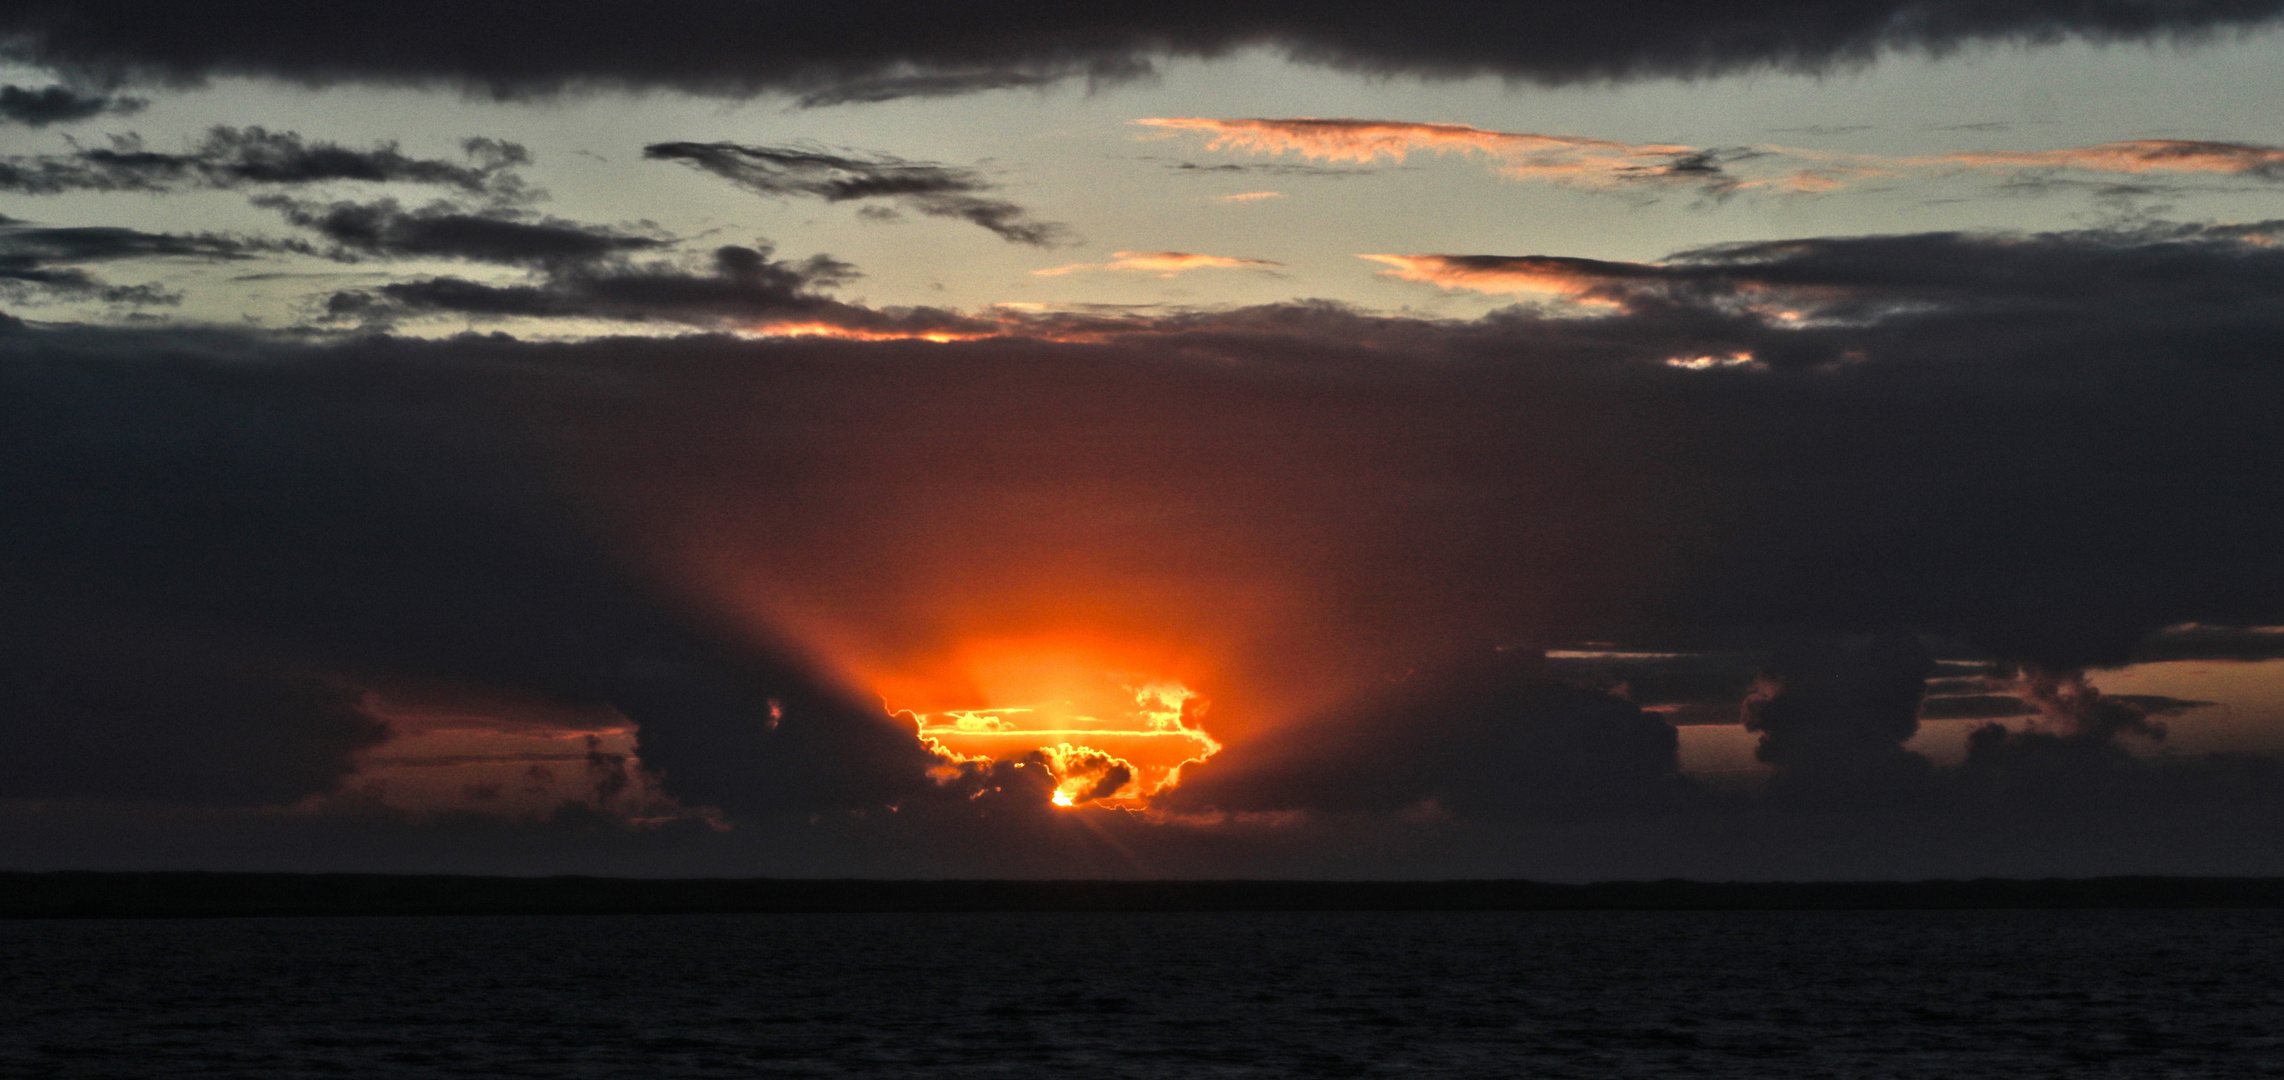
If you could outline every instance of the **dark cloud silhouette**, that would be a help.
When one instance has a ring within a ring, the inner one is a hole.
[[[1046,247],[1071,242],[1070,229],[1062,224],[1030,220],[1028,211],[1013,203],[979,194],[995,187],[976,170],[878,155],[859,157],[803,146],[769,147],[734,143],[654,143],[643,148],[646,159],[680,161],[763,195],[818,197],[828,202],[885,199],[925,216],[966,220],[1012,243]]]
[[[2284,627],[2234,627],[2185,624],[2166,628],[2142,640],[2133,650],[2132,659],[2143,662],[2175,660],[2221,660],[2258,661],[2284,658]]]
[[[468,163],[410,157],[391,142],[360,150],[329,142],[309,142],[297,133],[217,126],[183,154],[148,150],[138,136],[113,136],[105,147],[80,147],[63,154],[17,155],[0,158],[0,190],[33,196],[77,191],[146,192],[304,185],[340,181],[423,184],[456,188],[471,194],[506,199],[528,195],[513,168],[529,163],[529,154],[521,145],[485,138],[470,138],[461,142]]]
[[[280,211],[289,223],[316,232],[332,245],[326,254],[346,262],[367,258],[448,258],[507,265],[541,267],[594,262],[667,247],[671,239],[533,214],[513,207],[469,208],[443,202],[408,210],[394,199],[321,203],[284,196],[257,196],[255,204]]]
[[[1756,757],[1777,768],[1776,795],[1818,806],[1890,802],[1916,794],[1931,773],[1927,760],[1902,748],[1917,729],[1925,684],[1935,665],[1920,642],[1908,633],[1886,633],[1857,639],[1801,641],[1780,650],[1768,666],[1761,685],[1745,704],[1744,727],[1761,735]]]
[[[1535,654],[1512,650],[1479,656],[1433,671],[1414,672],[1398,684],[1364,692],[1186,770],[1184,783],[1165,800],[1173,806],[1224,811],[1382,812],[1430,816],[1447,814],[1503,821],[1659,813],[1679,806],[1689,792],[1678,774],[1677,739],[1672,726],[1613,696],[1548,678]]]
[[[621,259],[547,259],[534,249],[591,248],[609,240],[592,233],[545,227],[505,229],[486,227],[450,231],[466,252],[480,244],[491,253],[540,264],[533,281],[500,285],[455,277],[437,277],[337,292],[325,299],[326,318],[376,327],[431,314],[484,319],[596,319],[755,329],[795,323],[848,333],[905,336],[990,332],[997,328],[950,312],[924,308],[877,310],[836,301],[815,291],[845,283],[858,275],[853,266],[820,254],[798,261],[770,259],[770,247],[723,246],[715,249],[707,271],[667,261],[636,263]]]
[[[1890,52],[1941,53],[1977,43],[2181,41],[2269,24],[2279,13],[2273,0],[2014,0],[1997,4],[1962,0],[1764,0],[1749,4],[1680,5],[1654,0],[1553,7],[1443,4],[1424,9],[1361,3],[1177,3],[1131,8],[1051,8],[1015,3],[798,10],[748,8],[702,0],[661,0],[634,19],[604,9],[555,12],[541,27],[516,5],[415,0],[346,23],[337,13],[274,0],[238,5],[224,17],[146,0],[68,0],[14,8],[0,16],[0,32],[25,61],[65,69],[177,82],[219,75],[264,75],[302,83],[447,83],[503,97],[609,85],[740,95],[779,89],[816,94],[910,79],[969,79],[987,87],[1012,77],[1116,79],[1149,72],[1158,57],[1217,57],[1252,45],[1271,47],[1297,60],[1380,74],[1491,75],[1543,83],[1704,75],[1753,70],[1821,71],[1864,63]]]
[[[701,791],[715,768],[737,777],[718,791],[737,810],[879,804],[919,780],[929,758],[885,717],[787,662],[727,646],[641,596],[555,502],[484,400],[497,380],[479,346],[384,343],[309,350],[223,335],[22,330],[0,338],[11,421],[4,455],[0,634],[8,647],[5,790],[9,796],[232,804],[280,803],[324,791],[348,771],[348,755],[378,739],[376,722],[356,710],[350,689],[367,677],[434,677],[500,686],[567,703],[606,702],[644,725],[644,764]],[[784,718],[768,732],[750,721],[768,697]]]
[[[0,217],[0,294],[15,302],[61,302],[89,300],[134,306],[165,305],[179,302],[180,295],[153,284],[114,286],[75,264],[160,259],[211,261],[245,259],[284,249],[281,244],[217,234],[161,234],[116,227],[46,227]]]
[[[147,102],[139,98],[87,92],[61,85],[33,89],[12,85],[0,85],[0,118],[30,127],[37,127],[74,122],[105,114],[125,115],[140,111]]]

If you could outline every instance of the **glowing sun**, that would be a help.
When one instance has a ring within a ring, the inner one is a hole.
[[[1097,804],[1138,808],[1156,793],[1178,783],[1182,766],[1204,760],[1222,748],[1198,723],[1208,703],[1179,679],[1151,671],[1145,659],[1097,644],[1019,639],[977,642],[962,647],[946,666],[948,677],[884,680],[888,705],[913,722],[920,738],[944,757],[956,760],[1030,760],[1046,765],[1055,781],[1051,803],[1068,808]]]

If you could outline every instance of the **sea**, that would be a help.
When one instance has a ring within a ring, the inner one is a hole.
[[[0,1077],[617,1077],[668,1080],[705,1077],[1306,1078],[1367,1077],[2114,1078],[2284,1076],[2284,911],[2020,911],[1914,912],[1113,913],[261,918],[0,921]]]

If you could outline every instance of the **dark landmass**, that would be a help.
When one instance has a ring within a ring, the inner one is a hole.
[[[1613,882],[1578,885],[1516,880],[1348,882],[1318,881],[1125,881],[657,879],[165,872],[137,873],[0,873],[0,918],[240,917],[253,916],[633,914],[849,912],[1792,910],[2188,908],[2284,908],[2284,879],[2149,877],[2025,880],[1995,879],[1894,882]]]

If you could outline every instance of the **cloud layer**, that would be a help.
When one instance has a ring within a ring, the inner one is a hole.
[[[994,315],[957,342],[690,337],[543,345],[489,337],[302,344],[237,333],[18,328],[0,335],[15,421],[4,540],[8,700],[8,798],[127,804],[138,837],[226,817],[335,793],[384,734],[358,689],[438,680],[628,720],[633,752],[589,748],[594,807],[637,789],[722,813],[727,844],[696,818],[657,827],[654,852],[778,850],[782,865],[1070,872],[1122,851],[1164,874],[1247,866],[1327,869],[1400,848],[1375,868],[1469,872],[1535,851],[1558,866],[1743,874],[1848,870],[1788,841],[1831,827],[1891,868],[2050,867],[2273,867],[2267,834],[2284,782],[2269,758],[2138,754],[2177,705],[2096,694],[2080,669],[2135,655],[2271,656],[2284,609],[2278,410],[2284,257],[2256,225],[1806,239],[1685,251],[1656,264],[1455,255],[1413,265],[1557,277],[1589,310],[1513,308],[1473,322],[1371,316],[1320,303],[1173,315]],[[1053,810],[1058,784],[1121,791],[1135,770],[1111,753],[949,764],[855,684],[852,671],[921,670],[970,641],[1112,642],[1213,702],[1202,723],[1224,747],[1146,812]],[[816,296],[846,269],[733,246],[706,268],[605,257],[536,267],[519,287],[440,279],[369,302],[698,321],[775,312],[849,330],[899,317]],[[1656,705],[1736,694],[1775,779],[1753,796],[1680,776],[1674,729]],[[1728,661],[1619,689],[1542,650],[1577,640],[1749,655],[1752,690]],[[1936,676],[1943,697],[2016,701],[1947,768],[1907,750]],[[516,835],[464,820],[373,827],[408,839],[465,829],[505,846],[628,823],[597,810]],[[1949,640],[1982,659],[1965,673],[1926,644]],[[296,829],[338,828],[339,800]]]
[[[1972,2],[1965,0],[1854,0],[1839,4],[1779,0],[1712,6],[1633,0],[1582,7],[1446,6],[1425,10],[1370,4],[1294,4],[1287,0],[1052,10],[1016,3],[787,10],[674,0],[647,5],[637,19],[615,12],[558,12],[541,26],[515,4],[414,0],[359,19],[350,33],[333,13],[275,0],[237,6],[224,16],[141,0],[75,0],[18,8],[0,18],[15,55],[59,70],[177,82],[219,75],[262,75],[310,85],[349,82],[453,84],[505,97],[606,85],[736,95],[788,89],[821,103],[1027,85],[1053,78],[1119,79],[1145,73],[1161,57],[1214,56],[1257,45],[1306,62],[1382,74],[1489,75],[1545,83],[1715,74],[1762,69],[1821,72],[1894,52],[1946,52],[1977,43],[2045,44],[2060,41],[2180,41],[2269,24],[2279,12],[2272,0],[2139,0]]]

